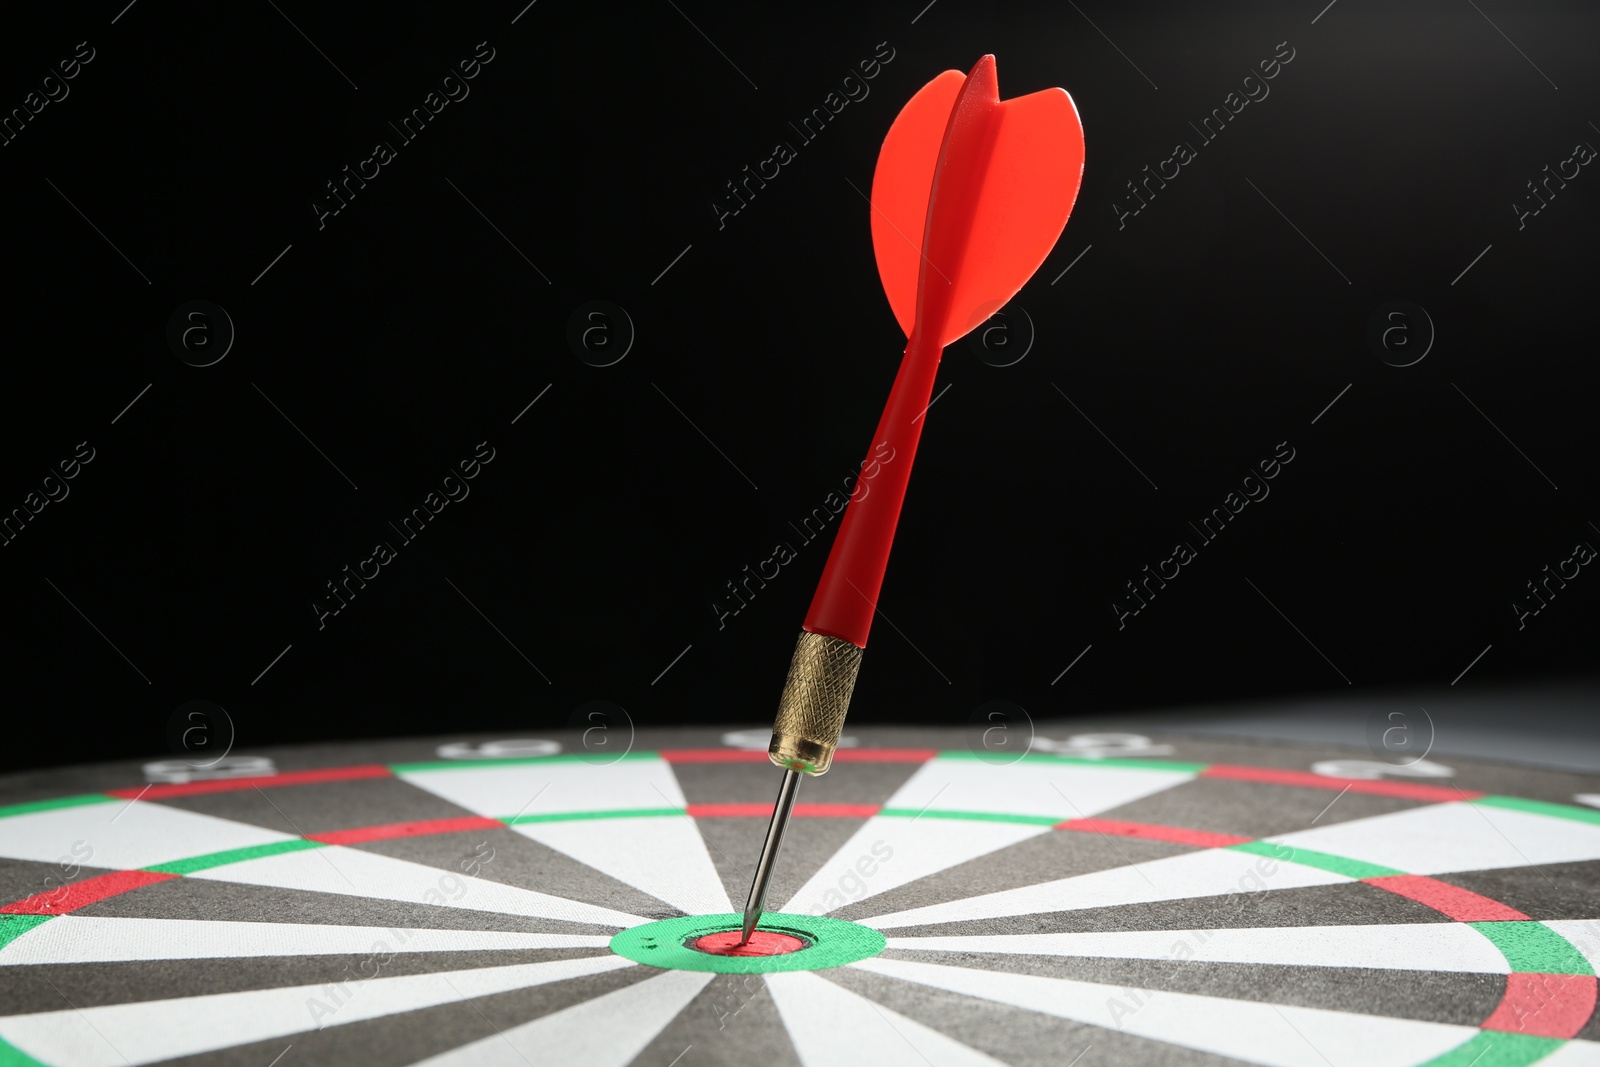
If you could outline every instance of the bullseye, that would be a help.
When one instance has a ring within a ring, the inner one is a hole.
[[[750,942],[741,946],[742,915],[728,913],[688,916],[656,921],[622,930],[609,942],[613,953],[635,962],[665,969],[734,974],[749,974],[816,970],[839,967],[878,955],[887,945],[882,933],[854,922],[819,916],[765,912],[761,929],[753,931]]]
[[[688,947],[710,954],[734,957],[760,957],[781,955],[798,951],[806,947],[809,943],[793,935],[778,932],[758,930],[754,931],[748,943],[741,945],[739,929],[703,935],[690,941]]]

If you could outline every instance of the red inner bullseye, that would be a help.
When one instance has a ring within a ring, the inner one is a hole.
[[[740,946],[741,930],[732,930],[703,935],[688,943],[691,948],[711,954],[734,957],[758,957],[788,954],[807,947],[807,942],[788,934],[770,931],[756,930],[748,943]]]

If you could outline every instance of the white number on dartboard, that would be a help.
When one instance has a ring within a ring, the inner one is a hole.
[[[1451,767],[1425,759],[1420,759],[1404,764],[1392,764],[1374,760],[1354,759],[1336,759],[1315,762],[1310,769],[1318,775],[1336,778],[1371,780],[1379,779],[1386,775],[1395,776],[1429,778],[1440,778],[1453,777],[1456,773]]]
[[[558,754],[561,750],[560,744],[554,741],[539,739],[507,739],[480,743],[460,742],[441,745],[435,750],[439,758],[453,760],[479,760],[542,757]]]
[[[199,781],[245,777],[259,777],[272,776],[278,773],[272,758],[256,756],[227,756],[201,767],[181,759],[162,760],[144,764],[142,770],[148,783],[156,784],[182,784]]]
[[[1061,742],[1040,736],[1033,738],[1032,750],[1091,759],[1118,757],[1161,756],[1173,754],[1174,746],[1167,744],[1156,744],[1147,736],[1129,733],[1091,733],[1074,735]]]
[[[723,743],[730,747],[750,751],[767,751],[772,737],[770,729],[748,729],[737,731],[726,732],[722,736]],[[838,748],[858,748],[859,740],[853,736],[845,735],[839,739]]]

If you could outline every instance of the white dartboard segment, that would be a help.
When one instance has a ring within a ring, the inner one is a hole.
[[[142,868],[205,854],[296,840],[294,835],[146,801],[109,800],[105,803],[83,804],[0,818],[0,857],[56,863],[68,856],[82,866],[121,869]]]
[[[1193,779],[1193,770],[1165,770],[1051,759],[1027,759],[1002,766],[977,759],[944,757],[930,760],[908,779],[883,806],[886,813],[871,818],[782,906],[784,911],[816,913],[819,906],[826,912],[948,869],[1045,832],[1055,822],[1093,816]],[[875,848],[892,850],[892,861],[874,863]],[[873,873],[863,876],[860,865],[865,856]],[[1009,822],[1005,817],[1020,817],[1029,821]]]
[[[1459,923],[1405,924],[1129,931],[999,935],[888,937],[887,948],[926,951],[1039,955],[1043,956],[1186,961],[1347,968],[1369,968],[1497,974],[1510,973],[1510,965],[1494,944],[1472,927]]]
[[[185,877],[449,907],[471,911],[494,912],[620,927],[632,926],[645,921],[642,917],[354,848],[331,846],[286,852],[192,872]]]
[[[1446,802],[1267,838],[1272,842],[1345,856],[1415,874],[1433,874],[1595,860],[1600,858],[1600,825],[1470,802]]]
[[[999,1061],[808,971],[770,974],[763,976],[803,1067],[1001,1067]]]
[[[419,1062],[415,1067],[526,1067],[530,1064],[581,1064],[585,1067],[626,1067],[714,977],[711,973],[669,971],[595,998]]]
[[[927,762],[898,789],[884,807],[916,812],[924,809],[1049,818],[1059,820],[1092,816],[1192,780],[1196,775],[1191,768],[1168,770],[1145,765],[1133,766],[1048,758],[1031,758],[1008,764],[996,764],[973,758],[938,757]]]
[[[561,758],[439,768],[400,769],[396,774],[403,780],[480,815],[498,819],[686,807],[686,801],[669,763],[658,757],[629,757],[607,764]]]
[[[1600,1043],[1587,1040],[1570,1040],[1546,1057],[1538,1061],[1539,1067],[1600,1067]]]
[[[1262,856],[1229,849],[1214,849],[1159,859],[860,920],[863,924],[881,929],[1194,898],[1343,883],[1354,880],[1344,875],[1296,863],[1266,861]]]
[[[878,958],[852,964],[856,969],[1176,1045],[1272,1067],[1416,1067],[1478,1035],[1479,1028],[1173,992],[1133,989],[1095,983]]]
[[[568,759],[534,760],[504,764],[401,770],[402,779],[478,814],[508,820],[518,833],[567,855],[687,913],[732,911],[732,906],[696,825],[683,811],[688,804],[669,763],[656,756],[633,756],[608,763]]]
[[[826,914],[857,900],[865,899],[1051,831],[1048,826],[922,817],[918,819],[874,816],[862,825],[778,911],[805,914]]]
[[[43,1063],[87,1067],[122,1067],[207,1052],[327,1027],[342,1025],[633,966],[629,961],[613,955],[347,982],[342,995],[325,985],[306,985],[121,1004],[0,1017],[0,1038]]]
[[[527,950],[607,947],[610,939],[606,936],[488,931],[415,929],[289,923],[81,916],[68,914],[45,922],[0,948],[0,966],[257,957],[294,957],[315,955]]]
[[[694,819],[685,815],[669,815],[556,821],[518,824],[512,829],[689,914],[724,913],[734,909]]]

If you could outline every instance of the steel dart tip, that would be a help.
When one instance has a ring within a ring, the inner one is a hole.
[[[748,943],[763,913],[768,886],[802,775],[798,770],[787,769],[779,791],[772,817],[758,861],[744,913],[741,945]]]

